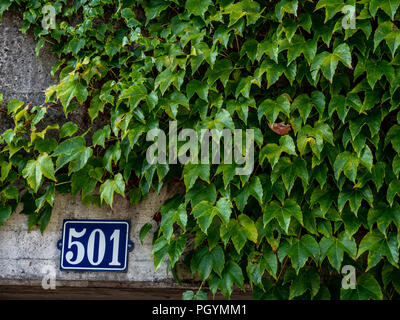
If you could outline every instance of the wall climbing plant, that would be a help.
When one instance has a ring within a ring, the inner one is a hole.
[[[47,42],[58,59],[51,71],[60,81],[46,90],[46,103],[37,107],[15,99],[2,106],[2,115],[13,118],[14,128],[3,131],[0,138],[1,196],[0,225],[4,223],[22,202],[30,229],[38,227],[43,233],[50,219],[56,192],[79,194],[84,204],[113,205],[113,194],[128,195],[131,204],[139,203],[152,189],[158,192],[164,184],[176,179],[184,182],[185,192],[174,197],[161,207],[159,226],[153,241],[154,264],[157,269],[168,256],[168,266],[177,277],[176,264],[181,259],[214,295],[219,291],[229,299],[234,287],[250,284],[255,299],[394,299],[400,295],[399,247],[400,239],[400,112],[400,25],[399,0],[312,0],[255,1],[213,0],[124,0],[57,0],[52,2],[35,0],[0,0],[0,16],[7,10],[18,11],[23,19],[22,32],[32,31],[37,40],[36,55]],[[250,175],[235,175],[236,164],[148,164],[145,153],[151,143],[146,140],[146,133],[155,127],[168,131],[168,122],[177,120],[178,128],[209,129],[255,129],[255,166]],[[341,269],[345,265],[355,266],[357,272],[356,289],[343,289]],[[48,108],[62,108],[68,120],[63,126],[45,121]],[[69,116],[77,109],[87,115],[89,123],[78,123]],[[43,6],[54,6],[55,23],[41,23],[48,13]],[[184,293],[185,300],[208,297],[205,291]],[[140,233],[142,240],[151,228],[147,224]],[[354,15],[342,10],[345,6],[355,9]]]

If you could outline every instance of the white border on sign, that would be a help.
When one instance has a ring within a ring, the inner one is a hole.
[[[77,220],[72,220],[70,221],[65,221],[63,225],[63,234],[62,243],[61,260],[60,265],[62,270],[82,270],[105,271],[122,271],[126,269],[127,267],[128,243],[129,239],[129,223],[126,221],[119,221],[89,220],[85,221],[84,219],[83,221]],[[127,230],[127,234],[125,248],[125,262],[123,267],[119,268],[104,268],[82,267],[64,267],[63,263],[64,261],[64,244],[66,225],[69,223],[76,223],[80,224],[91,223],[101,223],[110,224],[108,223],[117,224],[126,224]]]

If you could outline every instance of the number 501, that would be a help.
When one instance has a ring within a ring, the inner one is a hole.
[[[87,245],[87,257],[91,265],[96,266],[102,263],[105,254],[106,246],[106,241],[104,232],[100,229],[94,229],[91,233],[88,240]],[[86,233],[86,227],[81,232],[77,232],[75,228],[71,228],[69,234],[67,244],[67,248],[70,249],[75,245],[77,249],[77,253],[75,259],[73,259],[74,254],[72,250],[66,252],[65,258],[69,264],[74,265],[81,263],[85,256],[85,248],[81,241],[73,240],[71,239],[73,238],[77,239],[83,237]],[[112,266],[119,266],[122,264],[118,261],[120,230],[116,229],[112,234],[109,239],[109,240],[113,242],[112,255],[112,261],[107,265]],[[96,234],[100,235],[99,236],[99,242],[97,248],[97,258],[95,261],[95,242]]]
[[[127,220],[73,220],[65,219],[63,225],[63,238],[58,242],[58,247],[61,251],[60,269],[65,270],[71,270],[126,271],[127,266],[128,252],[133,249],[133,244],[129,239],[130,222]]]

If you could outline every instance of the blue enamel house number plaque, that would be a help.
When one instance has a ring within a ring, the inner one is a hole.
[[[64,220],[63,225],[62,238],[57,245],[61,251],[60,264],[60,270],[76,270],[99,271],[126,271],[128,264],[128,252],[133,249],[133,243],[129,240],[130,222],[125,220]]]

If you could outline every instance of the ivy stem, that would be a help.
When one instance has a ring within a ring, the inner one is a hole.
[[[287,261],[287,258],[289,257],[285,257],[283,263],[281,265],[281,269],[277,278],[277,282],[278,281],[283,271]]]
[[[66,181],[64,182],[56,183],[55,186],[63,185],[64,184],[71,183],[71,181]]]

